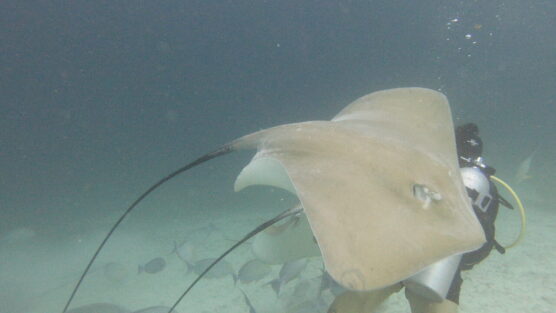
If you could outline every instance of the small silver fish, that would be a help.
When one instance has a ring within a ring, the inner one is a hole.
[[[225,260],[222,260],[218,263],[207,272],[205,276],[207,278],[221,278],[226,276],[231,275],[234,281],[234,285],[237,281],[237,276],[231,264]],[[208,259],[203,259],[191,265],[191,269],[195,274],[199,275],[215,261],[215,258],[206,258]]]
[[[252,259],[254,260],[249,261],[242,266],[238,272],[238,280],[243,283],[248,283],[261,280],[268,275],[271,271],[271,266],[257,259]]]
[[[189,265],[189,264],[193,263],[195,259],[196,249],[195,245],[189,240],[187,240],[180,244],[178,244],[175,240],[174,243],[174,248],[172,252],[176,254],[182,261]]]
[[[151,260],[145,264],[143,265],[139,265],[138,268],[138,273],[146,272],[147,273],[153,274],[157,273],[161,271],[166,267],[166,263],[165,259],[161,257],[158,257]]]
[[[269,283],[275,292],[278,297],[281,287],[283,286],[292,280],[298,277],[300,273],[304,270],[308,263],[307,259],[303,258],[304,259],[300,259],[284,263],[279,273],[279,277]]]
[[[518,184],[522,182],[531,178],[530,171],[531,165],[538,148],[537,148],[526,158],[521,162],[516,171],[516,173],[514,177],[514,181]]]

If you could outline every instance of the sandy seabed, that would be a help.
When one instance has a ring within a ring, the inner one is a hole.
[[[174,241],[193,240],[197,243],[198,258],[214,257],[265,219],[241,208],[225,214],[206,214],[207,210],[199,211],[197,216],[188,214],[189,225],[180,218],[137,221],[124,224],[107,245],[84,282],[71,307],[100,302],[115,303],[132,311],[151,306],[172,304],[196,275],[187,272],[187,265],[175,255],[171,253]],[[556,313],[556,211],[547,204],[527,207],[527,235],[521,244],[502,255],[495,251],[484,261],[463,275],[464,280],[460,302],[460,312],[478,313],[517,312]],[[70,236],[63,241],[53,241],[25,230],[0,240],[0,313],[53,313],[60,312],[84,266],[108,228],[109,223],[100,223],[93,233]],[[271,274],[259,282],[235,285],[231,276],[202,280],[178,306],[178,312],[250,312],[240,288],[245,291],[257,312],[325,312],[324,307],[332,301],[333,295],[328,289],[321,294],[321,311],[314,306],[319,292],[322,263],[319,258],[312,258],[300,276],[286,285],[278,298],[267,282],[277,277],[280,265],[272,266]],[[509,244],[519,233],[519,213],[501,207],[497,223],[497,238],[503,244]],[[380,308],[380,312],[410,312],[404,296],[401,292],[394,295]],[[137,267],[155,257],[164,256],[167,267],[157,274],[137,273]],[[237,269],[253,257],[248,243],[225,258]],[[117,279],[105,273],[103,266],[111,262],[119,264],[122,270]],[[204,226],[215,225],[216,229]]]

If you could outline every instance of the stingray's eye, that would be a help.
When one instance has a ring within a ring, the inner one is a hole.
[[[422,202],[422,206],[425,210],[426,209],[430,206],[431,201],[438,201],[442,199],[442,196],[438,193],[430,189],[425,185],[420,184],[416,184],[414,185],[413,186],[413,194],[416,199]]]

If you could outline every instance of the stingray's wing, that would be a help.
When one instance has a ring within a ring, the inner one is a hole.
[[[355,101],[344,109],[331,121],[318,121],[283,125],[258,132],[241,138],[233,144],[237,147],[257,146],[258,151],[251,164],[273,160],[282,166],[290,181],[281,176],[281,183],[273,184],[294,191],[300,199],[321,251],[327,270],[333,278],[345,287],[357,290],[368,290],[389,285],[402,280],[444,257],[478,248],[485,240],[483,231],[472,210],[463,185],[457,162],[451,113],[446,97],[436,91],[419,88],[401,88],[372,93]],[[249,185],[267,183],[256,174],[265,171],[251,171],[249,164],[236,181],[236,190]]]

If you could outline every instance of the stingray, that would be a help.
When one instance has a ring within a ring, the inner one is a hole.
[[[442,258],[476,249],[485,242],[483,230],[473,212],[460,175],[457,159],[453,125],[449,104],[445,96],[433,90],[421,88],[398,88],[371,93],[358,99],[343,109],[331,121],[312,121],[288,124],[261,130],[237,139],[195,160],[163,178],[147,190],[125,211],[98,248],[66,304],[65,312],[89,268],[112,233],[132,209],[149,194],[171,178],[213,158],[241,149],[257,149],[256,154],[239,175],[235,183],[235,189],[239,190],[252,185],[266,185],[282,188],[297,195],[301,206],[287,210],[256,228],[218,258],[188,288],[174,305],[172,310],[205,273],[228,253],[249,238],[270,227],[266,234],[266,242],[280,248],[281,254],[282,261],[317,254],[321,254],[327,272],[340,285],[351,290],[366,291],[381,288],[401,281]],[[301,215],[301,220],[276,231],[272,225],[285,218]],[[299,242],[285,239],[291,237],[291,230],[298,231]],[[262,258],[268,257],[262,248],[258,252]],[[289,245],[295,248],[284,249]]]

